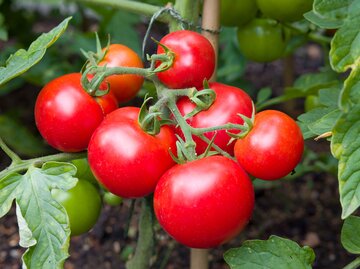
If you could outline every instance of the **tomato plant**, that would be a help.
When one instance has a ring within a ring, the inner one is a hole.
[[[110,90],[116,97],[119,103],[123,103],[128,101],[135,97],[139,91],[143,83],[143,77],[137,75],[131,74],[126,74],[122,75],[112,75],[106,78],[106,80],[110,85]],[[141,58],[137,55],[135,51],[124,45],[120,44],[111,44],[109,47],[104,49],[105,53],[103,59],[99,62],[98,66],[117,67],[122,66],[129,67],[133,67],[142,68],[143,64]]]
[[[65,191],[58,189],[52,189],[52,195],[55,200],[64,206],[68,214],[71,231],[71,235],[74,236],[82,234],[89,231],[93,227],[97,221],[101,211],[101,199],[97,189],[90,183],[86,180],[80,179],[75,187],[67,191]]]
[[[35,119],[38,130],[47,142],[56,149],[66,152],[75,152],[84,150],[87,148],[91,135],[104,118],[104,113],[101,106],[82,88],[80,81],[81,77],[81,73],[72,73],[56,78],[45,85],[38,95],[35,106]],[[102,97],[103,101],[101,101],[107,112],[116,107],[115,102],[107,97]]]
[[[229,123],[236,124],[243,124],[243,119],[237,114],[240,114],[250,118],[253,110],[251,97],[246,92],[239,88],[219,83],[214,82],[209,84],[210,88],[215,92],[216,96],[215,100],[209,109],[200,112],[187,120],[192,127],[197,128],[202,128],[213,127]],[[214,143],[222,149],[233,155],[234,142],[229,145],[230,137],[224,129],[219,131],[215,131],[204,133],[204,134],[210,141],[215,135]],[[180,99],[177,103],[180,113],[184,116],[192,111],[197,106],[191,102],[189,98],[185,97]],[[199,155],[205,151],[208,145],[206,142],[194,135],[194,140],[196,143],[196,150]],[[176,130],[177,134],[182,135],[182,131],[178,128]],[[235,130],[227,130],[233,132]]]
[[[226,0],[222,0],[221,5],[220,16],[221,24],[227,26],[242,26],[254,18],[256,14],[258,9],[255,0],[244,0],[238,1]]]
[[[215,65],[215,54],[214,49],[209,41],[203,36],[196,32],[185,30],[180,30],[168,34],[161,39],[160,43],[169,48],[174,54],[174,58],[173,65],[166,71],[158,73],[157,75],[160,81],[170,88],[177,89],[192,87],[201,88],[204,80],[210,78],[214,71]],[[162,54],[165,52],[163,47],[159,44],[157,51],[158,54]]]
[[[178,241],[187,246],[195,248],[208,248],[215,247],[228,241],[240,232],[248,222],[251,216],[254,205],[254,193],[252,184],[248,176],[238,164],[228,158],[220,156],[212,156],[183,164],[176,165],[162,176],[156,188],[154,195],[154,209],[158,220],[162,227],[174,238]]]
[[[284,113],[273,110],[265,110],[255,115],[255,119],[253,129],[242,139],[237,140],[234,150],[236,158],[242,167],[250,174],[260,179],[269,180],[274,180],[282,178],[291,172],[301,160],[304,148],[304,140],[301,130],[293,119]]]
[[[287,41],[287,35],[285,30],[280,24],[273,20],[261,18],[256,18],[249,22],[249,23],[238,29],[238,36],[239,46],[241,51],[245,57],[251,60],[261,62],[270,62],[280,58],[283,56],[286,47]]]
[[[155,188],[157,182],[163,173],[174,164],[169,152],[170,149],[175,150],[175,137],[173,132],[169,126],[163,126],[159,134],[155,136],[150,135],[142,130],[137,120],[138,108],[121,108],[109,114],[108,118],[97,128],[92,137],[88,149],[88,157],[90,166],[95,176],[104,187],[116,195],[126,198],[142,197],[151,193]]]
[[[257,5],[261,12],[265,15],[271,18],[281,21],[287,22],[291,22],[299,20],[303,18],[303,14],[310,10],[311,10],[314,0],[294,0],[290,1],[284,0],[256,0]]]

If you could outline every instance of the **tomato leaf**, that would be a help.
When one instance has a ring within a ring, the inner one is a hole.
[[[0,217],[4,215],[9,211],[14,200],[16,200],[16,208],[19,228],[20,240],[20,246],[28,248],[23,257],[23,268],[62,268],[64,261],[68,256],[68,252],[70,233],[70,229],[66,212],[64,208],[51,197],[51,189],[56,188],[67,190],[75,186],[77,180],[73,177],[77,169],[72,165],[67,163],[51,162],[43,164],[42,168],[37,168],[32,165],[24,175],[15,173],[11,173],[0,179]],[[43,267],[45,263],[48,267]]]
[[[323,89],[318,92],[320,106],[301,115],[298,118],[299,123],[303,133],[305,139],[320,135],[327,132],[331,132],[334,127],[335,123],[340,116],[341,112],[338,108],[337,102],[340,91],[340,87],[331,87],[333,88]]]
[[[354,0],[344,0],[340,1],[336,0],[314,0],[313,10],[309,12],[304,15],[306,19],[315,24],[321,27],[329,29],[336,29],[343,25],[344,21],[347,17],[349,5],[350,6]]]
[[[341,235],[341,240],[342,244],[347,251],[353,254],[360,254],[360,232],[359,234],[360,226],[360,217],[354,216],[349,216],[345,221],[342,228]]]
[[[273,269],[292,269],[312,268],[311,266],[315,259],[314,251],[309,247],[306,246],[302,248],[295,242],[287,239],[272,235],[268,240],[251,240],[247,241],[239,248],[234,248],[225,252],[224,257],[225,261],[229,264],[231,269],[240,269],[245,268],[260,269],[264,268]]]
[[[5,67],[0,67],[0,86],[4,84],[8,81],[20,75],[25,72],[34,65],[40,61],[43,57],[45,53],[47,48],[51,46],[62,34],[65,30],[71,17],[69,17],[49,32],[43,34],[38,38],[29,46],[28,50],[21,49],[17,51],[12,55],[8,59]]]
[[[360,103],[351,107],[351,113],[342,113],[338,120],[336,122],[335,126],[332,131],[333,134],[331,142],[331,149],[333,156],[339,160],[338,171],[340,199],[342,207],[342,218],[346,218],[354,212],[360,206],[360,180],[359,176],[360,170],[358,164],[360,157],[359,148],[360,150]]]
[[[358,26],[360,23],[360,1],[355,1],[348,7],[348,16],[341,28],[337,30],[331,43],[330,58],[330,62],[334,70],[338,72],[344,72],[351,67],[359,60],[360,56],[360,50],[358,49],[360,46],[360,30]]]

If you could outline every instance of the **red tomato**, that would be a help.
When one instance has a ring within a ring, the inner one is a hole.
[[[159,80],[168,87],[177,89],[193,87],[202,88],[204,78],[209,79],[213,73],[215,68],[215,52],[210,42],[203,36],[199,33],[187,30],[180,30],[168,34],[159,41],[171,50],[175,54],[175,58],[171,68],[163,72],[157,73]],[[156,53],[160,54],[164,53],[164,49],[159,45]]]
[[[235,162],[223,156],[211,156],[184,164],[176,165],[165,173],[159,181],[156,187],[154,195],[154,208],[157,219],[166,232],[167,232],[175,239],[186,246],[194,248],[210,248],[215,247],[226,242],[238,234],[246,225],[251,217],[254,205],[254,192],[252,184],[248,176],[240,166]]]
[[[250,174],[260,179],[269,180],[274,180],[282,178],[291,172],[301,160],[304,148],[304,141],[301,130],[294,120],[286,114],[279,111],[271,110],[266,110],[256,114],[253,129],[249,132],[245,138],[237,140],[235,147],[235,156],[242,167]]]
[[[131,74],[126,74],[124,75],[113,75],[106,78],[106,80],[110,85],[110,90],[114,93],[119,103],[127,102],[128,101],[135,97],[139,90],[140,90],[144,80],[144,78],[140,76]],[[99,62],[98,66],[117,67],[132,67],[143,68],[143,64],[141,58],[131,49],[124,45],[118,44],[111,44],[103,59]]]
[[[85,150],[92,134],[104,118],[104,114],[100,105],[89,95],[85,92],[80,83],[81,77],[81,73],[72,73],[57,78],[48,83],[40,92],[37,98],[35,106],[35,119],[38,130],[47,142],[56,149],[67,152],[75,152]],[[103,101],[107,106],[113,106],[112,100]],[[109,97],[103,97],[100,99],[105,99]],[[106,109],[108,112],[110,109]]]
[[[157,182],[164,172],[175,164],[169,153],[170,149],[175,150],[175,146],[176,138],[171,128],[167,126],[162,126],[159,134],[155,136],[150,135],[142,130],[137,121],[139,108],[128,108],[121,108],[111,113],[96,130],[93,135],[89,144],[88,151],[88,158],[91,169],[98,181],[109,191],[119,196],[126,198],[134,198],[146,196],[154,191]]]
[[[216,93],[216,98],[213,104],[208,110],[200,112],[193,117],[187,120],[192,127],[199,128],[203,128],[212,127],[228,123],[243,124],[243,119],[237,115],[241,114],[251,118],[252,112],[252,101],[248,94],[241,89],[223,84],[214,82],[209,84],[210,88]],[[224,129],[220,131],[217,131],[217,134],[214,143],[233,156],[233,151],[234,143],[228,144],[230,137]],[[189,98],[183,97],[176,103],[182,115],[185,115],[189,113],[195,108],[195,104],[191,102]],[[197,137],[195,135],[193,138],[197,145],[196,149],[197,155],[202,153],[207,149],[207,144]],[[210,141],[216,132],[209,132],[204,134]],[[178,127],[176,130],[177,134],[183,137],[182,132]],[[237,133],[236,131],[232,131],[233,133]]]

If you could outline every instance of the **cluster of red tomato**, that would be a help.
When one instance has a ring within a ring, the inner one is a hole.
[[[271,62],[284,56],[285,49],[290,38],[290,32],[281,23],[298,21],[302,19],[304,13],[312,9],[313,0],[243,0],[239,1],[225,0],[221,0],[221,24],[227,26],[238,26],[238,37],[240,50],[248,59],[259,62]]]
[[[110,94],[94,100],[82,88],[80,82],[80,74],[70,74],[56,79],[45,86],[37,99],[35,110],[35,119],[40,132],[49,144],[60,150],[71,152],[88,149],[88,160],[92,171],[99,182],[112,193],[125,198],[140,198],[154,193],[154,208],[158,221],[167,232],[178,241],[190,247],[203,248],[214,247],[227,241],[243,229],[251,217],[254,205],[254,190],[248,173],[255,177],[270,180],[278,179],[290,173],[301,159],[304,143],[301,131],[293,119],[281,112],[272,110],[256,113],[252,130],[242,139],[230,143],[230,137],[227,132],[239,133],[239,129],[210,131],[203,134],[210,140],[215,136],[214,143],[230,155],[235,156],[237,160],[218,155],[201,158],[177,165],[169,153],[176,154],[176,135],[183,136],[181,129],[170,125],[163,125],[157,135],[150,135],[143,130],[138,122],[139,108],[133,107],[116,108],[112,94],[116,93],[117,101],[122,102],[135,95],[141,86],[142,78],[134,75],[113,75],[106,79],[110,86]],[[166,35],[160,42],[171,50],[175,56],[172,67],[165,71],[158,73],[158,79],[171,90],[192,87],[201,88],[204,79],[209,79],[214,71],[215,65],[215,55],[213,47],[207,39],[196,32],[181,30]],[[217,96],[210,108],[185,119],[192,128],[207,128],[223,125],[228,123],[243,124],[244,120],[238,114],[251,118],[253,111],[253,104],[249,95],[241,89],[215,82],[208,84]],[[111,45],[102,63],[111,66],[142,66],[140,60],[134,65],[123,62],[127,55],[118,56],[123,47]],[[176,102],[179,111],[184,117],[196,107],[188,97],[182,97]],[[197,156],[203,154],[208,145],[194,135]],[[164,53],[163,47],[159,45],[158,54]]]

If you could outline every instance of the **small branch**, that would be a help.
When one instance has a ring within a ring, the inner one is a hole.
[[[344,267],[343,269],[355,269],[359,267],[360,265],[360,257],[357,258],[353,261]]]
[[[294,26],[294,25],[286,23],[283,24],[283,25],[288,28],[295,32],[305,36],[309,39],[320,44],[327,45],[329,45],[331,41],[331,38],[316,34],[312,32],[305,31]]]
[[[51,161],[69,161],[86,157],[86,152],[83,152],[79,153],[60,153],[52,155],[24,160],[20,160],[20,162],[11,164],[11,165],[2,171],[0,173],[0,179],[6,176],[11,173],[20,173],[25,171],[31,166],[40,166],[46,162]]]
[[[13,164],[20,163],[22,161],[20,157],[6,145],[6,144],[0,137],[0,147],[7,155],[11,159]]]
[[[153,221],[152,197],[147,197],[143,199],[142,209],[140,217],[139,226],[139,234],[135,254],[129,262],[127,262],[126,267],[128,269],[146,269],[150,267],[150,262],[152,255],[154,247]]]
[[[133,13],[150,17],[152,16],[161,9],[161,7],[149,4],[143,3],[139,1],[121,0],[77,0],[77,2],[79,2],[89,4],[93,4],[103,6],[113,7],[114,8],[119,9]],[[170,16],[167,14],[163,14],[157,18],[157,20],[166,23],[170,22],[172,20]]]

